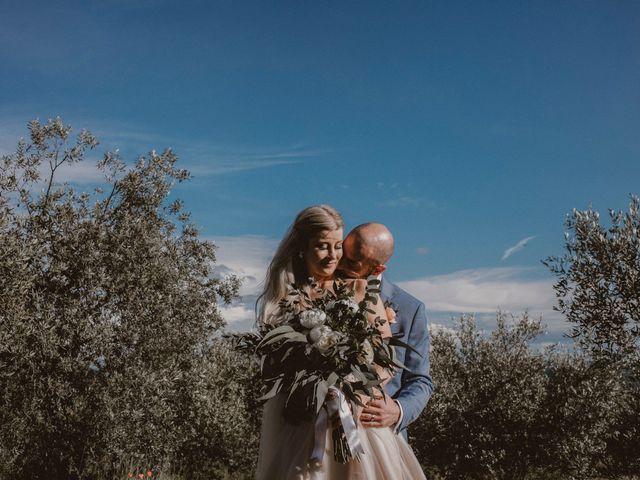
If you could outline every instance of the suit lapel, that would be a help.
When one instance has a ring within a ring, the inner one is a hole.
[[[394,294],[394,290],[393,285],[389,282],[384,280],[386,279],[382,275],[381,279],[380,290],[381,290],[380,295],[383,302],[391,302]]]

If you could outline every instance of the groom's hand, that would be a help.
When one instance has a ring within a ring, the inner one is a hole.
[[[367,428],[375,427],[376,428],[394,426],[396,425],[400,418],[400,408],[394,400],[387,396],[386,399],[380,396],[372,400],[366,404],[361,414],[360,419],[361,424]]]

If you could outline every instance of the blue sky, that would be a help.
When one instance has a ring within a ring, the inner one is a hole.
[[[195,179],[175,191],[186,203],[205,236],[218,242],[220,262],[247,277],[244,301],[228,311],[229,320],[239,328],[244,324],[263,269],[278,239],[299,210],[313,203],[331,203],[342,212],[349,227],[370,220],[385,222],[396,235],[397,249],[387,275],[425,301],[435,323],[447,325],[460,311],[488,316],[498,308],[516,312],[527,308],[549,321],[552,341],[567,327],[549,310],[553,301],[552,279],[539,260],[562,251],[563,218],[572,208],[625,209],[630,193],[640,193],[640,4],[634,2],[569,1],[565,2],[284,2],[107,1],[11,2],[2,0],[0,21],[0,151],[11,151],[29,119],[60,116],[77,129],[88,128],[102,138],[101,150],[119,148],[129,159],[153,149],[173,148]],[[89,165],[66,173],[68,180],[84,186],[95,180]],[[507,249],[531,236],[528,244],[501,261]]]

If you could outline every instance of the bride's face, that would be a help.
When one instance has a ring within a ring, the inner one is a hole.
[[[342,256],[343,229],[339,229],[331,231],[327,230],[321,232],[317,235],[310,238],[306,249],[303,253],[305,262],[309,275],[320,281],[332,277]]]

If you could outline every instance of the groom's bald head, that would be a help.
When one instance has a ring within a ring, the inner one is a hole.
[[[385,225],[378,223],[366,223],[356,227],[348,234],[343,243],[343,255],[340,267],[349,277],[360,278],[365,278],[370,275],[378,275],[386,269],[386,264],[393,254],[394,246],[394,240],[392,234]]]
[[[386,264],[393,254],[394,244],[394,240],[392,234],[385,225],[378,223],[366,223],[356,227],[349,233],[348,238],[353,236],[354,244],[363,249],[366,254],[366,258],[380,265]]]

